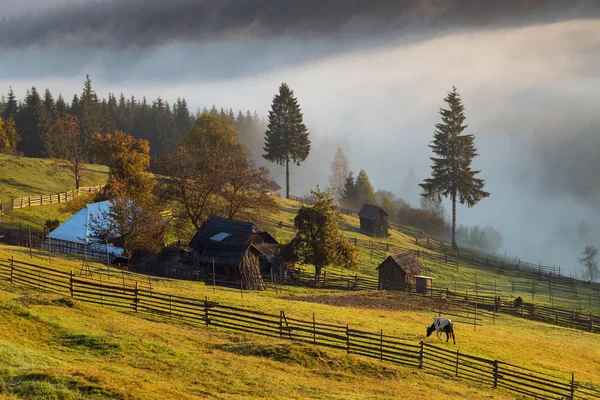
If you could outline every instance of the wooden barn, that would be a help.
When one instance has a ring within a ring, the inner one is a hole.
[[[282,188],[274,181],[270,181],[268,184],[263,187],[264,192],[268,195],[274,197],[281,197],[281,192]]]
[[[261,273],[261,266],[265,269],[269,268],[269,256],[277,253],[277,241],[266,231],[249,222],[241,222],[213,216],[202,225],[188,245],[194,251],[193,262],[193,267],[207,283],[213,282],[213,269],[216,284],[239,287],[249,290],[263,290],[265,286]]]
[[[389,234],[389,227],[388,214],[381,208],[375,205],[365,203],[361,208],[358,214],[360,219],[360,232],[373,237],[387,237]]]
[[[423,268],[423,266],[416,256],[408,250],[388,257],[377,267],[379,280],[379,289],[410,289],[415,287],[416,283],[416,277],[419,276]]]

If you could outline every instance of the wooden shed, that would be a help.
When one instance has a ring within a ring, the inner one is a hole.
[[[423,266],[415,255],[409,251],[405,251],[388,257],[377,267],[379,279],[379,289],[396,289],[401,290],[414,288],[416,285],[416,277],[421,273]]]
[[[274,181],[270,181],[268,184],[263,187],[264,192],[268,195],[274,197],[281,197],[281,192],[282,188]]]
[[[417,275],[419,276],[415,276],[416,282],[416,292],[419,293],[427,295],[431,295],[432,289],[432,282],[433,278],[432,277]]]
[[[260,269],[261,258],[265,256],[261,248],[265,249],[267,244],[258,232],[253,234],[254,226],[251,222],[241,222],[213,216],[203,224],[189,243],[189,247],[193,249],[194,255],[193,265],[207,283],[212,283],[214,278],[216,284],[227,286],[241,287],[250,290],[264,290],[265,286]]]
[[[387,237],[389,234],[389,227],[388,214],[381,208],[375,205],[365,203],[361,208],[358,214],[360,219],[360,232],[373,237]]]

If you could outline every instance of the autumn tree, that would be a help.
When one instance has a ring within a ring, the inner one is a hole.
[[[593,282],[597,280],[600,276],[600,270],[597,263],[596,258],[598,253],[598,249],[593,246],[587,245],[582,253],[582,257],[578,259],[579,263],[584,267],[584,278],[586,278]]]
[[[212,146],[218,146],[224,148],[228,148],[233,151],[235,149],[236,151],[245,152],[244,146],[238,139],[238,133],[236,129],[235,122],[230,118],[226,116],[221,116],[216,113],[209,113],[205,112],[196,120],[194,125],[188,132],[182,141],[182,145],[190,149],[196,149],[200,150]]]
[[[315,282],[318,282],[322,269],[329,265],[341,265],[348,268],[352,268],[358,264],[359,258],[358,252],[343,234],[339,226],[340,215],[330,192],[321,192],[317,186],[317,191],[310,191],[315,201],[313,206],[303,205],[294,219],[294,226],[296,233],[292,240],[283,247],[282,255],[287,259],[315,265]]]
[[[331,189],[333,195],[336,200],[341,201],[344,197],[344,188],[347,179],[350,173],[347,160],[344,152],[342,147],[338,147],[337,151],[331,164],[331,174],[329,177],[329,185]]]
[[[437,157],[431,157],[432,163],[432,176],[419,185],[423,188],[423,197],[442,195],[451,199],[452,205],[452,244],[456,249],[456,204],[457,200],[471,208],[482,199],[487,197],[491,194],[483,190],[485,181],[476,177],[480,171],[475,171],[470,168],[474,157],[478,155],[474,143],[474,135],[462,133],[468,127],[464,123],[466,118],[462,101],[455,86],[444,100],[448,105],[448,109],[440,108],[442,122],[436,125],[433,142],[429,146]]]
[[[0,153],[14,153],[19,142],[21,138],[16,129],[14,118],[10,115],[6,120],[0,119]]]
[[[422,195],[420,197],[420,208],[426,211],[431,212],[439,216],[440,218],[444,219],[444,207],[439,193],[434,193],[428,196]]]
[[[132,194],[129,188],[117,181],[113,180],[110,193],[110,205],[108,211],[104,212],[97,216],[91,218],[89,226],[91,241],[100,244],[109,243],[122,246],[125,251],[125,256],[130,257],[138,251],[148,252],[153,255],[161,251],[165,241],[165,235],[168,225],[162,220],[160,204],[154,198],[150,192]]]
[[[148,172],[150,161],[150,148],[148,142],[143,139],[136,139],[120,130],[113,133],[93,135],[91,148],[94,154],[103,162],[109,166],[109,188],[108,192],[110,203],[109,212],[101,217],[103,221],[94,224],[92,236],[102,244],[104,239],[114,243],[121,243],[129,256],[137,251],[158,252],[164,244],[164,237],[167,227],[161,216],[162,208],[154,193],[155,185],[155,179]]]
[[[52,138],[52,147],[57,158],[57,166],[64,168],[67,172],[75,181],[76,190],[80,188],[82,173],[82,169],[86,162],[86,152],[84,148],[78,119],[72,115],[67,115],[57,121],[53,130],[54,134]]]
[[[265,144],[263,149],[266,153],[262,156],[267,160],[286,167],[286,198],[290,197],[290,186],[289,167],[290,161],[297,165],[306,160],[310,151],[310,144],[309,133],[303,121],[303,115],[297,100],[294,96],[293,91],[283,82],[279,89],[279,93],[275,95],[272,103],[272,107],[269,113],[269,120],[265,134]]]
[[[226,137],[219,137],[213,126],[208,134],[215,135],[210,141],[198,136],[193,140],[183,139],[184,146],[174,152],[168,153],[161,161],[161,174],[165,177],[161,181],[160,192],[163,199],[171,205],[173,220],[173,226],[177,231],[178,236],[185,238],[191,236],[212,214],[226,218],[248,221],[255,221],[267,213],[275,211],[277,207],[274,200],[261,189],[269,182],[267,169],[261,168],[253,168],[236,139],[232,141],[228,140],[230,133],[227,128],[220,133]],[[201,118],[214,120],[214,118],[229,118],[206,113]],[[193,129],[187,134],[196,136],[198,132]]]
[[[137,192],[146,192],[151,191],[152,183],[152,179],[147,171],[150,164],[150,147],[148,141],[141,139],[136,139],[124,132],[120,131],[116,131],[112,133],[101,134],[97,133],[92,137],[92,152],[102,162],[109,166],[109,183],[118,182],[125,187],[127,191],[133,194]]]

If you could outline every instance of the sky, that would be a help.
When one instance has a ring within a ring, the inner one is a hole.
[[[70,97],[81,90],[86,73],[91,75],[96,92],[103,97],[110,92],[172,100],[184,96],[193,108],[215,105],[240,109],[252,109],[265,116],[281,81],[289,84],[298,99],[313,140],[313,151],[304,164],[291,170],[292,194],[301,195],[318,185],[327,186],[330,163],[338,146],[343,146],[355,174],[364,167],[376,189],[389,190],[417,205],[418,192],[402,185],[411,167],[419,181],[430,175],[429,146],[445,95],[455,85],[464,99],[469,133],[475,134],[479,155],[474,162],[492,195],[470,209],[460,206],[457,220],[464,225],[490,224],[503,233],[506,255],[529,261],[561,265],[563,271],[575,266],[585,244],[600,245],[600,114],[597,110],[600,103],[600,3],[596,1],[516,0],[498,1],[468,0],[332,0],[328,1],[236,0],[205,1],[111,0],[0,0],[0,93],[12,86],[20,98],[31,85]],[[576,227],[582,219],[594,228],[587,236],[578,235]],[[284,168],[272,167],[272,176],[284,187]]]

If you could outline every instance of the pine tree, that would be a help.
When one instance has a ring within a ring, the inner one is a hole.
[[[420,186],[424,189],[423,196],[438,196],[442,195],[451,199],[452,203],[452,243],[456,249],[456,201],[471,207],[478,203],[482,199],[487,197],[491,194],[483,190],[485,181],[476,177],[480,171],[472,171],[471,166],[474,157],[478,155],[474,143],[474,135],[463,133],[467,126],[463,124],[466,118],[464,114],[464,106],[455,86],[444,100],[448,105],[450,109],[439,109],[443,121],[436,125],[433,142],[429,146],[437,157],[430,157],[433,163],[431,178],[426,178]]]
[[[373,187],[365,170],[361,169],[356,179],[355,184],[357,195],[358,204],[359,206],[366,203],[377,205],[377,200],[374,191]]]
[[[84,149],[89,149],[92,136],[101,131],[100,110],[100,106],[98,98],[92,87],[92,83],[91,78],[87,75],[80,101],[79,114],[74,116],[78,116],[80,123],[81,135],[84,146]]]
[[[15,153],[16,147],[20,140],[20,137],[16,129],[14,117],[10,116],[5,121],[0,118],[0,153]]]
[[[56,101],[56,115],[58,119],[63,118],[65,117],[68,112],[68,106],[65,101],[60,93]]]
[[[175,123],[178,134],[178,140],[184,137],[189,129],[193,126],[193,122],[190,113],[186,100],[178,98],[173,111]]]
[[[338,147],[334,158],[331,164],[331,174],[329,177],[329,184],[333,195],[338,201],[342,199],[344,195],[344,186],[346,182],[349,172],[348,162],[346,158],[342,147]]]
[[[294,96],[293,91],[283,82],[279,89],[279,93],[275,95],[272,104],[272,108],[269,114],[269,120],[265,137],[265,144],[263,149],[266,153],[262,156],[267,160],[286,167],[286,197],[289,198],[290,194],[289,165],[290,161],[298,165],[306,159],[310,151],[310,142],[308,130],[303,122],[303,115],[297,100]]]
[[[19,108],[18,102],[14,93],[12,87],[10,87],[8,95],[4,109],[2,114],[2,118],[6,121],[10,117],[16,118]]]
[[[41,98],[36,88],[32,87],[26,94],[25,102],[20,108],[16,119],[17,127],[17,131],[21,133],[22,140],[19,146],[19,150],[23,151],[27,155],[31,157],[42,157],[44,154],[44,147],[40,133],[46,126],[45,109]]]
[[[351,171],[350,171],[345,181],[343,189],[343,193],[341,201],[342,206],[349,209],[354,210],[358,210],[358,194],[356,188],[355,180]]]
[[[39,133],[44,149],[44,156],[55,157],[56,153],[54,137],[54,126],[57,120],[57,113],[55,101],[49,89],[46,89],[43,102],[43,110],[40,115],[40,120],[38,124],[39,128]]]

